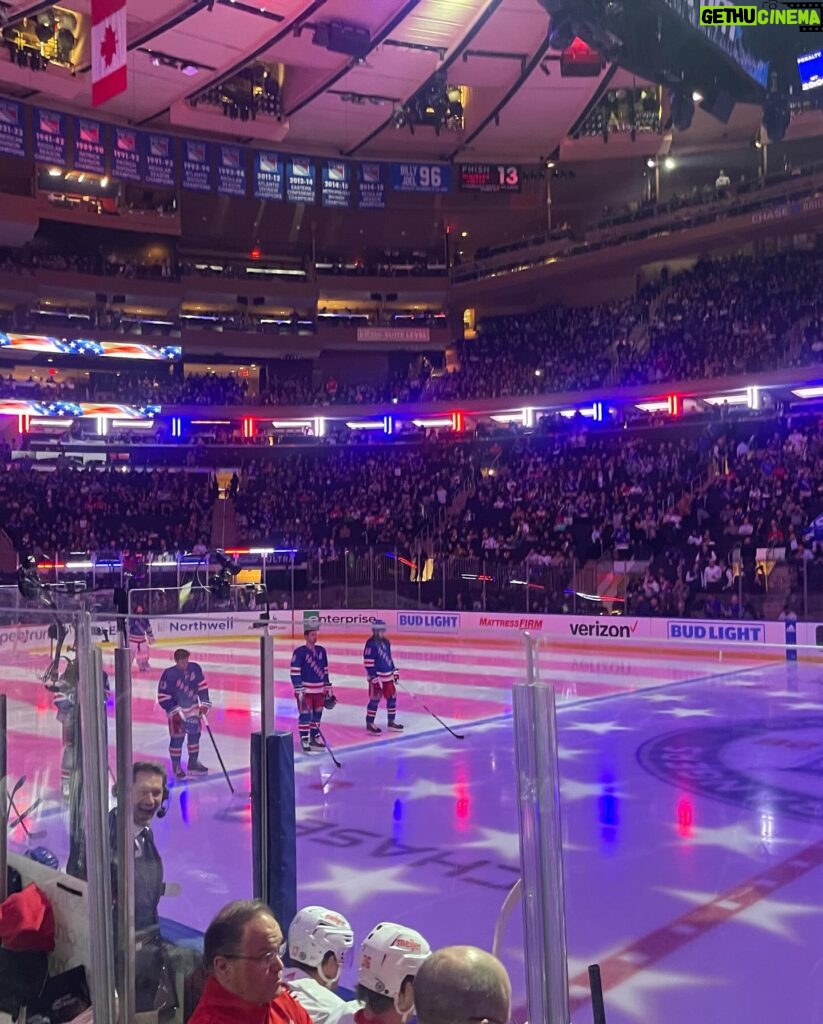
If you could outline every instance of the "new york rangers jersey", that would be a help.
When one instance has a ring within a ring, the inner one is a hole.
[[[386,638],[377,638],[373,637],[366,641],[363,654],[364,664],[367,676],[370,681],[377,677],[381,679],[394,676],[396,669],[392,657],[390,641]]]
[[[293,651],[290,671],[292,684],[296,692],[318,693],[331,685],[329,678],[328,660],[325,648],[316,644],[312,650],[308,645],[301,645]]]
[[[129,642],[141,642],[147,639],[152,640],[154,639],[151,625],[149,619],[145,617],[135,616],[129,618],[128,626]]]
[[[158,687],[158,704],[170,716],[180,710],[185,713],[211,707],[208,687],[199,663],[189,661],[185,671],[175,665],[165,669],[161,676]]]

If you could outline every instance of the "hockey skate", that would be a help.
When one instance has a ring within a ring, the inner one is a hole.
[[[312,737],[311,736],[310,745],[312,748],[325,749],[326,745],[321,736],[317,735]]]
[[[376,726],[373,722],[366,722],[366,728],[369,733],[375,734],[379,734],[383,731],[381,728]]]
[[[191,776],[196,776],[208,774],[209,769],[198,761],[188,763],[188,774]]]
[[[174,777],[178,780],[184,780],[186,777],[186,773],[180,764],[176,763],[177,764],[173,764],[172,771]]]
[[[311,749],[312,749],[310,741],[307,736],[301,739],[302,752],[307,753],[311,753]]]
[[[405,726],[393,720],[388,722],[388,729],[396,731],[403,731]]]

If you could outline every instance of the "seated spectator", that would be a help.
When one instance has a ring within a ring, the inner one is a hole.
[[[512,993],[510,980],[502,963],[494,956],[478,948],[470,946],[452,946],[435,951],[422,965],[415,980],[415,1002],[418,1024],[457,1024],[461,1022],[486,1020],[490,1024],[508,1024],[511,1018]]]
[[[204,937],[204,964],[207,974],[205,989],[188,1024],[234,1024],[254,1021],[260,1024],[312,1024],[312,1019],[304,1008],[296,1001],[283,984],[283,963],[281,955],[284,939],[281,929],[267,905],[257,900],[241,900],[226,905],[209,924]]]

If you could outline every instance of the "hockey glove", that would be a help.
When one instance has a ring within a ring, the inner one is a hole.
[[[324,700],[324,710],[332,710],[337,706],[338,700],[332,691],[326,693]]]

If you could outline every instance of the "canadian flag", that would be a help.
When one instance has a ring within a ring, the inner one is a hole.
[[[126,0],[92,0],[91,6],[92,26],[91,39],[92,61],[92,106],[98,106],[127,89],[127,37]]]

